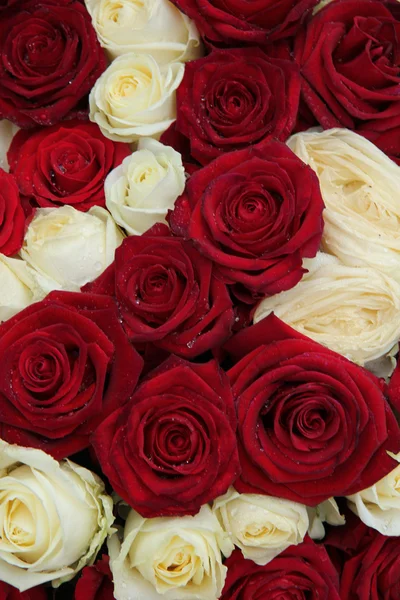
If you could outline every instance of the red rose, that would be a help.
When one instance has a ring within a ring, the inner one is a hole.
[[[376,131],[367,131],[359,132],[372,142],[385,153],[395,162],[400,166],[400,123],[399,126],[389,130],[380,132]]]
[[[2,11],[12,6],[13,6],[15,10],[17,2],[18,3],[20,3],[21,0],[0,0],[0,11]]]
[[[105,57],[92,26],[90,16],[82,3],[76,0],[25,0],[20,10],[11,9],[2,12],[0,23],[0,117],[7,118],[21,127],[28,128],[38,125],[51,125],[59,121],[79,107],[80,100],[89,93],[97,79],[106,67]]]
[[[47,600],[47,594],[46,589],[42,586],[35,587],[28,590],[24,592],[21,592],[17,589],[2,581],[0,581],[0,600]]]
[[[384,131],[400,125],[400,97],[398,92],[400,84],[400,23],[381,0],[336,0],[328,5],[314,16],[295,42],[295,57],[300,66],[303,79],[302,93],[305,101],[317,120],[324,128],[341,127],[357,130],[367,130]]]
[[[354,518],[340,531],[332,530],[325,539],[329,551],[333,549],[343,554],[342,562],[343,566],[340,579],[340,596],[342,600],[398,600],[400,587],[400,541],[398,537],[387,537],[361,523],[358,519]]]
[[[202,505],[224,493],[237,477],[239,468],[235,430],[236,426],[235,414],[229,381],[215,361],[204,364],[192,364],[172,356],[148,376],[133,395],[130,403],[115,412],[99,426],[93,437],[93,445],[104,473],[109,479],[114,490],[144,517],[196,514]]]
[[[228,568],[227,577],[221,600],[341,600],[338,576],[323,546],[318,546],[307,537],[304,542],[299,545],[290,547],[264,566],[260,566],[249,560],[245,560],[240,552],[236,550],[225,563]]]
[[[114,263],[96,280],[82,289],[97,293],[108,293],[116,298],[125,329],[133,343],[152,342],[157,347],[181,356],[193,358],[220,345],[229,337],[234,319],[232,304],[226,287],[214,274],[212,262],[203,256],[187,242],[171,237],[168,226],[158,224],[143,236],[128,236],[116,251]]]
[[[25,224],[25,218],[17,185],[13,176],[0,169],[0,252],[7,256],[12,256],[20,250],[23,241]]]
[[[297,157],[283,143],[272,141],[260,147],[252,147],[223,155],[191,176],[184,192],[176,202],[174,211],[169,213],[169,222],[174,233],[192,241],[204,255],[213,260],[223,281],[229,284],[236,284],[235,291],[239,297],[257,294],[273,294],[292,288],[303,276],[302,258],[315,256],[321,240],[323,225],[322,212],[324,207],[317,178],[314,172]]]
[[[215,51],[205,58],[190,62],[186,66],[183,80],[177,91],[177,119],[174,125],[177,131],[189,139],[192,157],[204,165],[225,152],[242,148],[274,137],[284,142],[290,134],[295,124],[299,102],[300,86],[300,78],[297,67],[291,61],[269,58],[258,48],[246,48]],[[174,142],[176,134],[167,131],[160,140],[164,143]]]
[[[74,600],[114,600],[114,588],[111,570],[109,567],[109,558],[107,555],[103,555],[101,559],[96,562],[93,566],[87,566],[82,570],[82,574],[77,583],[75,589]]]
[[[238,334],[225,345],[230,353],[243,358],[228,372],[232,385],[238,417],[239,452],[243,473],[234,486],[241,492],[261,493],[285,498],[313,506],[333,496],[349,495],[371,486],[393,469],[397,463],[387,455],[387,451],[399,452],[400,446],[400,430],[376,377],[339,355],[301,335],[272,315]]]
[[[318,4],[319,0],[172,0],[176,6],[194,20],[201,33],[211,42],[225,43],[232,46],[238,45],[238,43],[253,44],[262,44],[294,35],[299,26],[304,20],[313,7]]]
[[[9,442],[42,449],[59,459],[72,454],[88,446],[91,433],[106,416],[127,402],[135,388],[141,369],[142,361],[130,344],[118,320],[118,314],[113,300],[104,296],[64,292],[53,292],[42,301],[28,307],[0,326],[0,398],[1,414],[0,437]]]
[[[390,379],[389,384],[387,389],[389,400],[391,405],[398,414],[400,414],[400,362],[398,361],[395,369]]]
[[[77,209],[85,211],[95,205],[105,206],[104,185],[105,178],[112,169],[121,163],[124,158],[132,153],[128,144],[117,143],[105,138],[95,124],[70,121],[35,132],[19,131],[13,139],[8,155],[11,172],[15,175],[21,193],[30,198],[40,207],[55,207],[68,204]]]

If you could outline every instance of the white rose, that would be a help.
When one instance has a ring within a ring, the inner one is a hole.
[[[344,265],[335,257],[320,252],[314,260],[304,260],[303,265],[310,270],[293,289],[265,299],[259,304],[254,315],[255,324],[272,312],[296,330],[361,365],[374,360],[388,353],[400,338],[400,284],[390,277],[373,268],[361,267],[354,268]]]
[[[251,494],[240,494],[231,487],[226,494],[216,499],[213,504],[213,510],[222,526],[230,535],[233,543],[242,551],[244,557],[251,560],[259,565],[265,565],[291,545],[296,545],[302,542],[307,532],[309,522],[306,507],[301,504],[287,500],[263,495]]]
[[[315,507],[307,507],[307,509],[309,520],[309,526],[308,533],[311,538],[319,540],[323,539],[325,535],[324,523],[334,526],[340,526],[345,525],[345,517],[340,513],[339,508],[334,498],[331,498]]]
[[[168,209],[173,209],[175,200],[183,192],[185,185],[185,175],[181,155],[170,147],[166,146],[151,138],[143,138],[139,142],[137,151],[127,158],[109,174],[105,182],[106,205],[117,223],[125,229],[130,235],[141,235],[157,222],[164,222]]]
[[[5,321],[34,302],[43,299],[45,293],[39,286],[30,272],[29,268],[23,260],[7,257],[0,253],[0,322]]]
[[[20,254],[23,259],[32,267],[31,273],[47,293],[55,289],[61,289],[69,291],[79,291],[80,287],[98,277],[114,260],[115,249],[121,244],[123,236],[108,211],[98,206],[93,207],[86,213],[77,210],[68,205],[58,208],[49,208],[37,209],[35,216],[28,227]]]
[[[60,463],[40,450],[10,445],[0,439],[0,579],[22,591],[49,581],[56,587],[65,581],[72,579],[78,571],[88,564],[92,564],[107,535],[112,532],[113,515],[111,498],[104,494],[104,483],[91,472],[67,460]]]
[[[19,129],[19,128],[9,121],[5,119],[0,120],[0,168],[7,172],[9,171],[9,167],[7,159],[7,153],[11,144],[11,142],[14,136]]]
[[[181,82],[184,74],[184,64],[178,62],[160,66],[151,55],[130,53],[118,57],[98,79],[90,94],[90,119],[98,125],[105,136],[115,141],[128,142],[133,142],[143,137],[158,137],[169,127],[176,117],[176,90]]]
[[[126,522],[122,547],[116,534],[109,541],[110,566],[113,574],[114,586],[114,595],[117,600],[182,600],[216,600],[220,596],[224,583],[227,569],[222,563],[221,553],[228,557],[233,549],[233,545],[208,505],[202,507],[197,516],[173,517],[165,517],[145,519],[132,509]]]
[[[400,536],[400,465],[374,485],[353,495],[347,497],[349,507],[366,525],[375,529],[385,536]],[[396,455],[388,453],[400,463],[400,453]]]
[[[183,62],[201,57],[201,47],[199,34],[193,22],[170,2],[166,0],[85,0],[87,8],[92,18],[93,25],[101,44],[106,50],[111,61],[121,55],[129,52],[146,53],[151,54],[159,64],[166,64],[170,62]]]
[[[292,151],[304,162],[310,165],[318,175],[322,194],[326,207],[324,214],[325,223],[322,244],[324,250],[336,256],[345,264],[352,266],[370,266],[385,272],[400,282],[400,167],[396,164],[372,143],[354,132],[344,129],[332,129],[327,131],[312,130],[294,135],[287,142]]]

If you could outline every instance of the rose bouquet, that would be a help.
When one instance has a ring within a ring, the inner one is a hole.
[[[400,2],[393,0],[0,0],[0,600],[397,600],[400,596],[400,191]]]

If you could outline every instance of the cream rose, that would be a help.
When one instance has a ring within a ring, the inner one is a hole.
[[[390,277],[373,268],[361,267],[355,268],[341,264],[336,257],[319,252],[315,259],[304,261],[304,265],[309,271],[293,289],[265,299],[259,304],[254,315],[255,324],[272,312],[296,330],[361,365],[374,360],[388,353],[400,338],[400,284]]]
[[[105,182],[106,205],[117,223],[125,229],[130,235],[141,235],[157,222],[164,222],[168,209],[173,209],[174,203],[178,196],[183,192],[185,185],[185,175],[181,155],[170,147],[166,146],[151,138],[143,138],[139,142],[137,151],[127,158],[109,174]]]
[[[8,444],[0,439],[0,579],[22,591],[43,583],[51,581],[54,587],[73,578],[78,571],[88,564],[92,564],[107,535],[112,532],[113,516],[111,498],[105,494],[103,482],[91,472],[67,460],[60,463],[42,451]]]
[[[173,517],[164,517],[149,519],[143,518],[133,510],[129,513],[125,526],[123,543],[121,545],[116,534],[109,541],[110,566],[113,574],[114,586],[114,595],[117,600],[191,600],[216,600],[220,596],[224,583],[227,569],[222,563],[221,553],[228,557],[234,548],[228,536],[222,529],[208,505],[202,507],[197,516]]]
[[[265,565],[291,545],[296,545],[302,542],[307,532],[309,523],[306,507],[298,503],[278,498],[254,494],[240,494],[231,487],[226,494],[216,499],[213,504],[213,510],[222,526],[230,535],[233,543],[242,551],[244,557],[251,560],[259,565]]]
[[[108,68],[97,81],[90,94],[90,119],[98,125],[105,136],[115,141],[128,142],[133,142],[143,137],[153,137],[157,138],[165,131],[176,118],[176,90],[181,82],[184,74],[184,64],[178,62],[160,66],[150,54],[142,54],[128,53],[114,60]]]
[[[286,142],[297,156],[312,167],[319,177],[322,195],[326,206],[324,213],[325,226],[322,241],[322,249],[336,256],[345,264],[352,266],[369,266],[380,270],[400,281],[400,203],[399,199],[400,179],[400,167],[389,158],[372,143],[355,133],[345,129],[332,129],[327,131],[311,130],[294,135]]]
[[[29,268],[23,260],[7,257],[0,253],[0,322],[5,321],[29,305],[45,297],[45,293],[40,287],[31,274]]]
[[[367,525],[377,530],[382,534],[386,536],[400,536],[400,465],[374,485],[356,494],[347,497],[349,508]],[[392,457],[400,463],[400,454],[394,455],[390,453]]]
[[[19,128],[9,121],[5,119],[2,120],[0,120],[0,168],[7,172],[9,171],[9,166],[7,158],[7,154],[12,140]]]
[[[106,50],[111,60],[127,52],[146,53],[152,55],[159,64],[166,64],[170,62],[182,62],[198,58],[201,54],[200,38],[194,23],[167,0],[85,0],[87,8],[92,18],[93,25],[101,44]]]
[[[100,207],[92,207],[88,212],[84,213],[69,206],[64,206],[59,208],[49,208],[37,209],[35,216],[28,227],[20,254],[23,259],[32,267],[31,273],[41,286],[47,293],[55,289],[61,289],[69,291],[79,291],[80,287],[98,277],[114,260],[115,249],[121,244],[123,236],[108,211]]]
[[[315,507],[307,507],[307,509],[309,520],[309,525],[308,534],[313,539],[322,540],[325,536],[325,530],[324,523],[334,526],[340,526],[345,525],[345,517],[340,513],[339,508],[334,498],[331,498]]]

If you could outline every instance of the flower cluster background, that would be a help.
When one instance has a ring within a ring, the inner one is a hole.
[[[55,0],[0,0],[0,600],[398,600],[400,596],[400,275],[400,3],[396,0]]]

